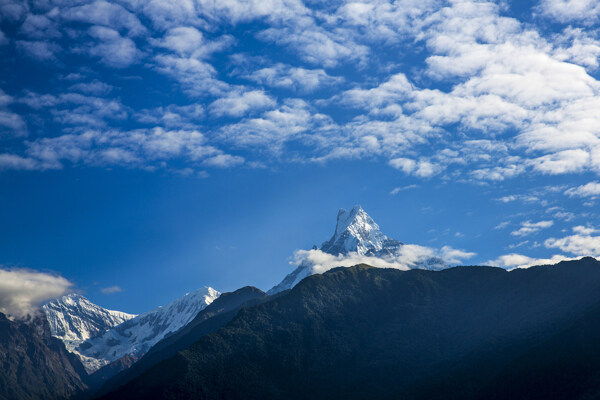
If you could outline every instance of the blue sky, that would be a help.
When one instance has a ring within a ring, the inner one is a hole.
[[[224,292],[250,283],[267,290],[291,270],[294,251],[323,243],[333,232],[337,209],[361,204],[386,234],[404,242],[418,244],[462,264],[490,264],[508,268],[587,255],[600,256],[600,224],[596,198],[600,195],[600,2],[592,0],[488,1],[438,1],[204,0],[99,1],[49,0],[32,2],[5,0],[0,6],[0,264],[6,271],[27,269],[60,275],[98,304],[131,312],[142,312],[206,284]]]

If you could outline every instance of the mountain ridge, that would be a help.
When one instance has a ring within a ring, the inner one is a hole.
[[[201,311],[221,294],[214,289],[209,287],[204,287],[189,293],[164,306],[159,307],[139,315],[120,324],[98,336],[89,339],[80,344],[76,349],[78,353],[97,361],[93,366],[94,371],[123,357],[131,355],[136,357],[140,357],[169,333],[175,332],[185,326]]]
[[[470,355],[482,348],[493,348],[509,361],[518,357],[532,340],[550,338],[590,309],[600,305],[600,262],[589,257],[575,261],[511,271],[493,267],[455,267],[440,271],[387,269],[358,266],[328,271],[324,274],[311,276],[277,299],[241,310],[231,322],[218,331],[203,337],[188,349],[158,364],[133,381],[103,398],[113,400],[129,398],[243,399],[366,398],[406,398],[425,399],[427,392],[418,387],[420,380],[442,382],[437,388],[440,395],[451,389],[453,398],[479,399],[478,392],[469,393],[469,379],[474,379],[478,385],[494,377],[493,373],[482,376],[462,375],[456,385],[449,387],[438,377],[453,369],[439,370],[439,366],[449,366],[466,361]],[[498,369],[508,364],[499,361]]]

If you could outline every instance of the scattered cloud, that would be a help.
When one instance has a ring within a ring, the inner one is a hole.
[[[516,236],[526,236],[537,232],[543,229],[549,228],[549,227],[553,226],[554,222],[550,220],[542,221],[536,222],[526,221],[521,223],[521,227],[517,230],[511,232],[511,235]]]
[[[230,93],[227,97],[223,97],[210,104],[209,109],[212,114],[219,117],[220,116],[241,117],[252,111],[275,107],[276,101],[271,97],[267,95],[262,91],[255,90],[241,93]]]
[[[194,130],[167,130],[159,128],[128,131],[89,131],[79,134],[69,134],[56,137],[39,139],[28,143],[27,153],[37,169],[62,169],[65,163],[78,164],[85,164],[93,166],[110,166],[119,165],[123,166],[151,168],[156,164],[182,158],[194,163],[203,163],[210,166],[223,167],[238,165],[243,162],[243,158],[236,156],[231,156],[208,144],[204,134]]]
[[[27,125],[33,127],[37,138],[50,138],[100,128],[112,131],[136,130],[153,119],[156,127],[203,131],[213,148],[235,147],[247,163],[266,164],[273,161],[322,162],[339,159],[377,159],[414,177],[501,182],[529,173],[545,175],[600,173],[600,83],[595,72],[600,54],[600,37],[589,26],[597,21],[599,7],[596,0],[541,0],[533,12],[540,17],[523,22],[504,11],[509,5],[488,1],[440,2],[436,0],[356,3],[303,2],[299,0],[172,2],[111,2],[99,0],[75,4],[60,2],[33,8],[11,1],[2,5],[2,17],[14,24],[15,29],[1,31],[0,44],[15,43],[17,62],[40,62],[63,75],[87,73],[90,79],[54,89],[43,102],[58,99],[56,103],[42,108],[47,114],[15,112],[11,106],[0,108],[0,127],[27,133]],[[95,109],[59,100],[73,94],[106,99]],[[172,110],[192,102],[206,113],[208,123]],[[145,101],[131,101],[131,92],[142,88],[124,83],[130,78],[144,79]],[[25,141],[5,152],[26,159],[28,146]],[[568,25],[548,31],[546,18]],[[110,106],[121,106],[111,114],[122,116],[109,121],[106,115]],[[40,88],[27,87],[10,94],[33,93]],[[113,69],[127,70],[133,76],[115,75]]]
[[[99,58],[102,63],[109,67],[121,69],[126,68],[135,63],[141,58],[142,53],[138,50],[134,41],[130,38],[121,36],[119,32],[110,28],[99,26],[93,26],[88,30],[88,34],[95,40],[87,46],[82,47],[81,51],[87,52],[90,56]]]
[[[17,49],[33,59],[40,61],[56,61],[57,59],[56,54],[61,51],[61,47],[54,43],[45,41],[33,41],[19,40],[15,42]]]
[[[554,255],[549,258],[534,258],[515,253],[503,255],[494,260],[487,261],[486,264],[507,269],[522,268],[527,268],[540,265],[553,265],[563,261],[567,261],[576,259],[560,255]]]
[[[595,197],[600,195],[600,182],[594,181],[596,182],[591,182],[584,185],[579,186],[570,188],[564,192],[565,194],[571,197]]]
[[[443,260],[451,264],[456,264],[476,256],[476,253],[472,252],[462,251],[464,250],[455,249],[449,246],[444,246],[440,251],[440,255]]]
[[[391,195],[395,195],[403,191],[413,189],[419,187],[419,186],[415,184],[412,184],[410,185],[399,187],[394,188],[390,193]]]
[[[69,87],[69,90],[82,93],[87,95],[98,96],[103,96],[109,94],[114,88],[113,86],[97,80],[93,80],[89,82],[81,82],[73,85]]]
[[[543,15],[561,23],[580,22],[591,23],[598,20],[600,16],[600,3],[596,0],[542,0],[538,6],[538,11]]]
[[[433,176],[441,172],[441,168],[437,165],[430,162],[426,160],[420,160],[416,161],[411,159],[405,158],[396,158],[389,161],[390,165],[395,168],[401,170],[405,173],[411,175],[424,178]]]
[[[323,69],[307,69],[300,67],[295,67],[277,62],[275,65],[259,69],[243,75],[244,78],[269,87],[290,89],[303,92],[311,92],[323,86],[333,85],[342,82],[344,78],[331,76]]]
[[[89,3],[68,8],[61,13],[61,18],[71,21],[106,27],[118,31],[124,31],[133,36],[139,36],[147,33],[147,29],[145,28],[137,17],[122,6],[116,3],[111,3],[104,1],[94,1]]]
[[[504,221],[502,222],[501,222],[497,225],[494,228],[494,229],[499,230],[503,229],[510,225],[510,221]]]
[[[116,285],[114,286],[106,287],[101,289],[101,293],[108,295],[122,292],[123,290],[120,286],[116,286]]]
[[[563,251],[579,256],[591,256],[596,257],[600,255],[600,236],[593,236],[593,234],[599,232],[597,229],[584,226],[577,226],[573,227],[573,233],[575,234],[561,238],[549,238],[544,242],[544,246],[548,248],[557,248]]]
[[[244,163],[244,158],[239,156],[234,156],[227,154],[220,154],[215,156],[208,158],[203,161],[203,165],[211,167],[224,168],[228,168],[236,166]]]

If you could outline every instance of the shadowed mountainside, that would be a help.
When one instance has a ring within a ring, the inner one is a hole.
[[[600,393],[600,350],[593,346],[600,340],[600,324],[596,317],[600,309],[600,263],[591,257],[579,260],[509,272],[492,267],[458,267],[441,271],[379,269],[363,266],[337,269],[307,278],[286,294],[262,304],[241,310],[231,322],[217,332],[204,336],[189,348],[158,364],[103,399],[221,399],[391,398],[539,398],[539,385],[544,385],[545,398],[582,398],[591,393],[593,398]],[[559,377],[578,377],[573,385]]]
[[[82,364],[75,355],[67,351],[62,341],[51,336],[47,319],[40,317],[28,322],[12,321],[0,312],[0,400],[53,400],[70,398],[81,394],[87,387],[85,380],[87,375]]]
[[[100,382],[106,381],[96,393],[100,395],[115,389],[138,376],[159,362],[174,355],[179,351],[186,349],[203,336],[216,331],[231,321],[242,307],[259,303],[268,297],[266,293],[254,287],[244,287],[232,292],[224,293],[202,311],[185,327],[159,342],[153,347],[136,363],[129,368],[108,380],[100,376]],[[104,372],[103,369],[96,372]]]

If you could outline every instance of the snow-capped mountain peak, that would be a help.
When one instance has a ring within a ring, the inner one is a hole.
[[[389,240],[380,230],[379,226],[375,222],[362,208],[359,204],[350,210],[340,209],[337,216],[337,222],[335,232],[331,239],[321,245],[321,250],[327,253],[335,255],[356,252],[361,255],[379,252]]]
[[[427,269],[442,269],[448,266],[441,258],[428,254],[412,254],[416,248],[423,249],[422,247],[413,245],[405,245],[401,242],[384,235],[375,221],[361,208],[358,204],[349,211],[342,209],[338,212],[335,232],[331,238],[322,244],[321,248],[308,251],[298,251],[306,256],[294,271],[289,274],[277,285],[268,291],[269,295],[292,288],[303,279],[311,275],[321,273],[338,266],[350,266],[361,262],[404,269],[416,268]]]
[[[136,317],[136,315],[112,310],[108,310],[93,303],[86,298],[76,293],[72,293],[48,302],[42,307],[50,326],[51,334],[64,342],[68,350],[73,352],[78,345],[87,340],[101,334],[130,319]]]
[[[101,335],[90,339],[81,344],[76,350],[84,357],[82,361],[88,370],[95,370],[111,362],[119,359],[127,355],[141,356],[167,335],[180,329],[186,325],[202,310],[218,297],[221,293],[210,287],[205,287],[189,293],[164,306],[158,307],[153,310],[139,315],[109,330]]]

